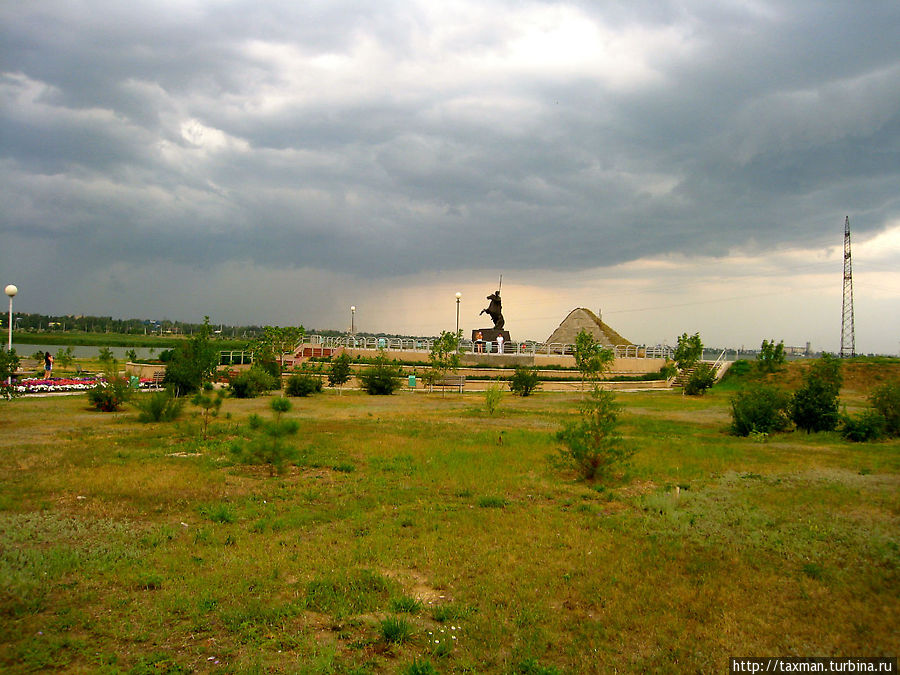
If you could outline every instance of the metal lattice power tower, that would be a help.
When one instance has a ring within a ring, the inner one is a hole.
[[[855,356],[855,334],[853,300],[853,287],[852,274],[850,229],[849,216],[845,219],[844,238],[844,256],[843,289],[842,323],[840,356],[843,358]]]

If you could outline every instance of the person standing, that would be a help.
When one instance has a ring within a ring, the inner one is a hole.
[[[44,379],[50,379],[52,374],[53,361],[53,357],[49,352],[45,352],[44,359]]]

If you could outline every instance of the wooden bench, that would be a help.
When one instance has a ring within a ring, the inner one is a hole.
[[[466,379],[465,375],[446,375],[434,382],[433,387],[441,387],[442,389],[449,388],[455,388],[461,393],[464,388]]]

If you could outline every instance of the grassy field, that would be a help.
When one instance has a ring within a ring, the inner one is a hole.
[[[900,504],[900,441],[850,445],[834,434],[782,434],[764,443],[728,435],[730,392],[725,388],[698,399],[669,392],[621,394],[623,432],[639,452],[613,483],[591,486],[552,466],[553,434],[577,406],[577,395],[506,396],[497,415],[486,414],[482,394],[434,395],[406,392],[389,397],[332,392],[293,401],[301,458],[283,477],[232,462],[227,447],[253,412],[267,416],[267,399],[226,401],[209,441],[199,440],[199,421],[189,415],[175,424],[139,424],[133,409],[112,415],[91,411],[84,396],[19,400],[0,405],[0,671],[100,672],[493,673],[727,672],[728,655],[898,655]],[[865,391],[848,391],[850,405],[861,405]]]

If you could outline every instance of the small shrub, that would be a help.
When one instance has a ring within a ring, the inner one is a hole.
[[[395,644],[399,645],[411,638],[413,634],[413,629],[411,624],[403,618],[393,616],[389,616],[380,622],[380,630],[382,639],[389,644]]]
[[[219,390],[214,396],[207,390],[203,390],[196,393],[191,400],[192,404],[202,409],[203,437],[205,441],[208,437],[208,430],[210,419],[218,416],[225,394],[223,390]]]
[[[485,389],[485,409],[489,415],[493,416],[498,409],[502,396],[502,387],[498,384],[494,384]]]
[[[840,432],[843,438],[855,442],[868,442],[878,440],[884,437],[886,433],[887,423],[885,418],[878,410],[867,410],[854,416],[842,415],[842,424]]]
[[[659,373],[660,376],[665,379],[668,380],[676,376],[677,372],[677,367],[675,363],[671,362],[668,362],[660,368]]]
[[[88,399],[92,406],[101,411],[106,412],[113,412],[117,411],[127,402],[131,395],[131,390],[128,380],[117,375],[107,376],[106,382],[100,382],[88,391]]]
[[[693,396],[701,396],[710,388],[715,384],[715,372],[712,366],[707,363],[699,363],[692,372],[684,386],[684,393]]]
[[[510,390],[516,395],[526,397],[538,389],[540,385],[539,378],[536,369],[530,369],[523,366],[516,366],[515,371],[510,381]]]
[[[288,378],[285,388],[285,392],[288,396],[297,397],[305,397],[311,394],[321,392],[323,388],[320,378],[313,375],[301,374],[295,374]]]
[[[567,424],[555,436],[563,445],[559,452],[559,463],[563,466],[574,468],[581,479],[588,480],[607,477],[614,465],[625,461],[634,454],[634,450],[626,445],[622,437],[618,432],[618,414],[620,407],[616,404],[612,393],[595,386],[590,396],[582,401],[580,407],[581,416],[578,420]]]
[[[752,434],[766,434],[787,429],[790,423],[789,413],[790,401],[789,395],[774,387],[762,385],[758,385],[740,392],[731,400],[732,416],[731,432],[739,436],[748,436]]]
[[[359,376],[360,384],[364,391],[371,395],[392,395],[401,385],[401,380],[399,374],[399,368],[387,363],[382,355],[376,361],[376,363],[362,371]]]
[[[245,442],[234,442],[230,452],[245,464],[266,464],[270,466],[270,475],[284,473],[286,461],[296,459],[299,453],[296,447],[285,442],[286,437],[298,433],[299,423],[295,420],[286,420],[281,417],[292,408],[291,402],[287,398],[279,397],[270,401],[270,407],[273,412],[273,419],[265,420],[256,414],[249,417],[249,427],[254,433],[255,437]]]
[[[900,436],[900,381],[883,384],[874,389],[870,395],[869,399],[875,410],[885,419],[885,434],[891,437]]]
[[[139,411],[138,420],[145,423],[154,422],[170,422],[178,418],[182,411],[185,399],[174,397],[169,390],[162,390],[137,396],[133,402],[135,406]]]
[[[248,370],[229,377],[229,382],[232,395],[238,398],[254,398],[275,389],[279,388],[278,378],[274,377],[263,369],[255,365]]]

